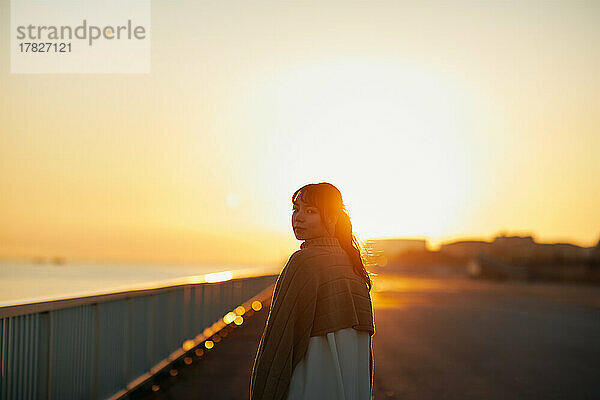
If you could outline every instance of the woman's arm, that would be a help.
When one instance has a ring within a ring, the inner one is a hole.
[[[251,400],[283,399],[286,395],[294,368],[305,355],[309,342],[316,305],[318,282],[316,274],[311,271],[309,258],[298,251],[291,256],[277,281],[265,329],[261,338],[257,355],[254,362],[251,380]]]

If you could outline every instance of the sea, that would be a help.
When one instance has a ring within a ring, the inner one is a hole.
[[[241,272],[259,275],[267,273],[278,274],[282,267],[214,264],[145,264],[94,262],[60,263],[43,263],[20,261],[9,261],[1,260],[0,265],[0,307],[42,301],[46,301],[124,291],[150,287],[156,287],[185,282],[196,282],[208,274],[222,272]]]

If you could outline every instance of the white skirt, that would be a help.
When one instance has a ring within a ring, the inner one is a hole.
[[[334,400],[370,400],[370,372],[369,368],[370,340],[369,332],[346,328],[320,336],[311,337],[305,357],[299,362],[293,372],[286,400],[317,400],[321,399]]]

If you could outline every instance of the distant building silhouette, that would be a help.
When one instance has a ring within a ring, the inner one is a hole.
[[[530,260],[530,259],[551,261],[580,259],[589,257],[592,248],[587,248],[568,243],[537,243],[532,236],[510,236],[502,235],[494,238],[492,242],[477,240],[465,240],[444,244],[440,246],[440,251],[451,256],[469,259],[481,255],[487,255],[508,261],[523,260]]]
[[[382,239],[376,239],[368,241],[371,248],[376,252],[383,252],[387,257],[392,258],[409,251],[426,251],[428,248],[427,240],[423,239],[390,238],[386,238]]]
[[[487,253],[492,243],[490,242],[478,240],[464,240],[440,245],[440,252],[454,257],[461,258],[470,258],[475,256],[480,253]]]
[[[477,240],[463,240],[442,244],[438,252],[427,249],[427,240],[394,238],[386,239],[373,239],[365,242],[366,260],[369,266],[390,273],[437,272],[461,271],[472,277],[529,280],[543,280],[581,282],[600,282],[600,243],[593,247],[582,247],[569,243],[537,243],[533,236],[511,236],[501,233],[491,241]]]

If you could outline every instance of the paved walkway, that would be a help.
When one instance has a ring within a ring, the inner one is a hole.
[[[270,304],[263,304],[263,308],[249,317],[244,314],[244,322],[240,327],[233,324],[223,330],[228,334],[210,350],[204,349],[204,354],[200,357],[194,356],[190,365],[183,364],[178,368],[175,376],[168,375],[160,377],[135,394],[132,399],[164,400],[171,399],[215,399],[232,400],[249,399],[250,378],[253,362],[266,321]],[[152,391],[152,385],[158,385],[157,391]]]

